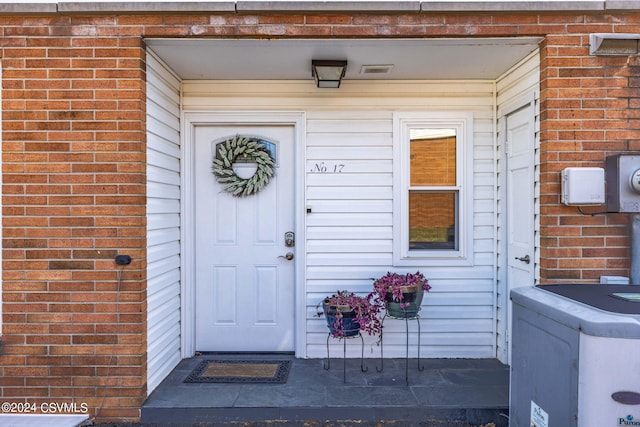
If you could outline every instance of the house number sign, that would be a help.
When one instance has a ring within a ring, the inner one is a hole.
[[[310,173],[317,173],[321,174],[328,173],[342,173],[346,164],[334,163],[327,163],[323,162],[319,162],[314,164],[314,165],[310,171]]]

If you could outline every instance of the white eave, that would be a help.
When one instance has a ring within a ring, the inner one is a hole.
[[[541,37],[504,37],[500,38],[484,38],[348,39],[299,39],[283,38],[265,39],[175,38],[171,39],[147,38],[144,43],[152,50],[184,80],[301,80],[312,79],[311,62],[315,59],[348,60],[345,81],[362,80],[423,80],[427,79],[448,80],[494,80],[538,48]],[[389,67],[388,73],[361,73],[362,68]]]

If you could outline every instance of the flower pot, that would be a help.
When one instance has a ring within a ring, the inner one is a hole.
[[[323,301],[323,308],[325,317],[327,321],[327,325],[333,337],[349,337],[359,335],[361,324],[355,320],[356,314],[349,306],[341,306],[331,305]]]
[[[402,291],[403,301],[394,301],[392,292],[387,292],[385,299],[387,314],[392,317],[397,318],[415,318],[420,310],[424,294],[424,290],[420,287],[408,287]]]

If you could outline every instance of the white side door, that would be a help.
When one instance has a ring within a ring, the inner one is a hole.
[[[535,278],[534,271],[534,250],[535,246],[534,235],[534,157],[535,141],[533,125],[534,117],[532,104],[528,104],[506,116],[507,172],[507,193],[506,197],[507,209],[507,296],[513,288],[534,285]],[[511,304],[509,299],[507,314],[507,336],[510,342],[512,311]]]
[[[285,244],[285,233],[294,231],[294,151],[295,127],[290,125],[199,125],[194,129],[195,252],[195,350],[203,351],[294,351],[294,260],[284,256],[288,253],[295,255],[295,247]],[[236,197],[225,191],[211,171],[216,143],[239,134],[258,137],[274,144],[276,161],[275,175],[265,187],[257,193],[243,197]]]

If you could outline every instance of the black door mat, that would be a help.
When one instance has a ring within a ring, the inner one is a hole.
[[[263,383],[282,384],[286,383],[292,360],[253,359],[208,359],[200,362],[198,366],[190,373],[184,381],[186,383]]]

